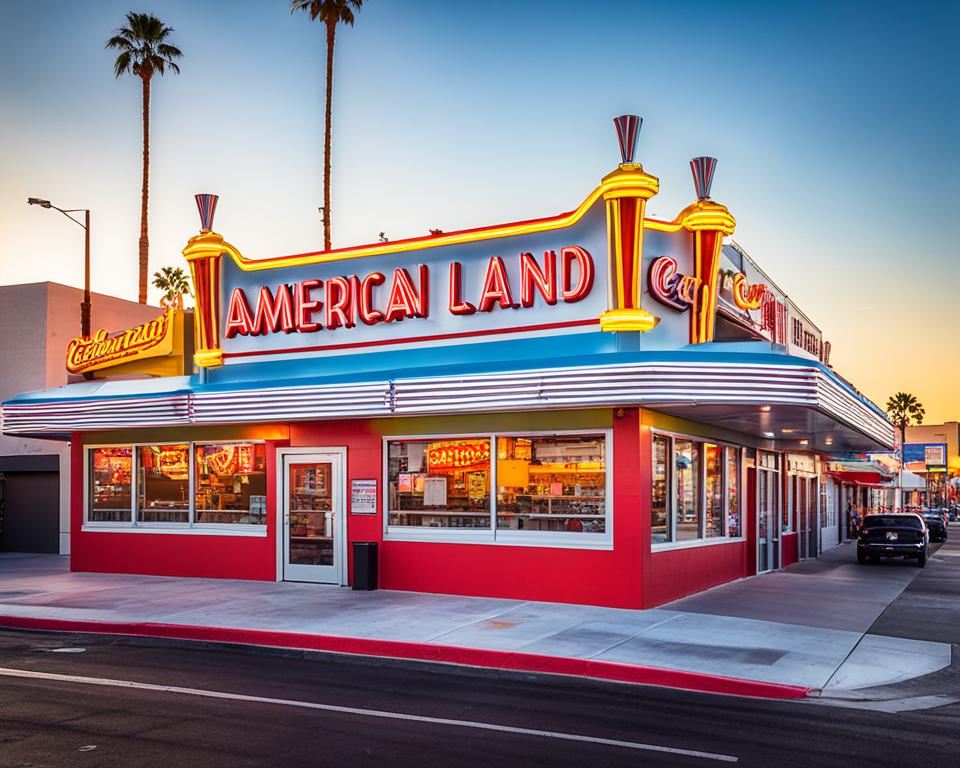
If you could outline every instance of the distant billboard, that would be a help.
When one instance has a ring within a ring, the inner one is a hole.
[[[906,443],[903,449],[903,457],[905,468],[911,471],[935,471],[945,469],[947,461],[947,446],[943,443]]]

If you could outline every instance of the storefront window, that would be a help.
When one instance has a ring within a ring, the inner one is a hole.
[[[722,538],[739,538],[743,535],[740,503],[740,457],[741,449],[682,437],[654,434],[652,440],[651,545],[664,545]]]
[[[393,441],[388,442],[388,521],[390,525],[426,528],[452,528],[491,529],[490,496],[491,452],[489,439],[481,438],[461,439]]]
[[[688,440],[676,439],[674,455],[676,483],[676,537],[678,541],[700,538],[701,512],[699,489],[699,444]]]
[[[142,446],[137,448],[137,520],[141,523],[188,523],[190,502],[189,483],[189,445],[185,444]]]
[[[727,537],[741,537],[741,529],[739,499],[738,489],[739,485],[739,450],[728,446],[726,450],[727,460]]]
[[[226,443],[222,444],[196,444],[195,449],[195,522],[199,524],[243,524],[264,525],[266,521],[266,470],[265,447],[262,443]]]
[[[497,438],[497,529],[504,530],[588,533],[604,533],[606,529],[605,494],[606,485],[605,440],[602,435],[586,436],[504,436]],[[485,475],[477,472],[475,477],[468,477],[468,488],[475,485],[475,496],[482,497]]]
[[[791,532],[793,528],[793,524],[794,510],[796,510],[798,522],[801,520],[801,515],[804,508],[803,492],[805,485],[801,479],[792,475],[787,475],[787,485],[786,502],[783,506],[781,512],[781,531],[784,533]]]
[[[104,447],[89,450],[89,462],[90,474],[88,522],[130,522],[132,509],[132,447]]]
[[[714,444],[706,443],[704,447],[705,477],[706,522],[705,537],[719,537],[724,535],[723,523],[724,517],[724,492],[723,485],[724,463],[724,453],[722,447]]]
[[[655,544],[664,543],[671,541],[671,528],[668,513],[669,477],[668,473],[669,463],[669,450],[670,438],[656,434],[653,438],[653,464],[651,518],[651,542]]]

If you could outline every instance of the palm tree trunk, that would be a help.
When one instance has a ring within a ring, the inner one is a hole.
[[[331,248],[330,203],[331,168],[330,154],[331,150],[331,125],[333,70],[336,21],[326,21],[327,58],[326,65],[325,122],[323,196],[323,212],[324,250],[328,252]]]
[[[139,303],[147,304],[148,272],[148,252],[149,248],[148,233],[148,195],[149,173],[149,120],[150,98],[150,76],[142,77],[143,87],[143,100],[142,109],[143,129],[141,210],[139,248]]]

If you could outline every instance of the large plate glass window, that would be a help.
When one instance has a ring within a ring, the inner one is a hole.
[[[668,510],[669,497],[671,485],[669,470],[671,465],[670,456],[670,437],[654,434],[653,441],[653,465],[651,519],[651,541],[655,544],[664,543],[672,541],[672,528]]]
[[[739,501],[739,492],[740,464],[739,460],[740,450],[733,447],[726,447],[727,463],[727,537],[741,537],[741,521]]]
[[[200,524],[221,524],[264,525],[266,521],[266,467],[265,446],[261,443],[222,443],[218,444],[197,444],[194,449],[195,465],[195,523]]]
[[[133,450],[130,446],[94,448],[90,450],[88,464],[90,473],[89,486],[89,505],[87,516],[88,522],[131,522],[132,506],[132,472]]]
[[[724,447],[706,442],[703,447],[704,451],[705,495],[705,537],[720,537],[724,535]]]
[[[491,441],[487,437],[471,438],[389,441],[387,447],[388,497],[388,521],[389,525],[427,528],[452,528],[491,529],[490,493],[491,471]]]
[[[186,444],[139,446],[137,450],[137,520],[141,523],[189,523],[190,505],[189,460],[190,446]]]
[[[676,481],[675,507],[676,513],[676,539],[680,541],[700,538],[701,516],[701,505],[699,475],[699,465],[700,445],[693,440],[675,439],[674,461]]]
[[[606,532],[606,480],[605,439],[603,435],[560,435],[532,436],[501,436],[497,438],[497,484],[496,513],[498,530],[510,530],[602,534]],[[476,479],[478,495],[480,490],[480,477]]]

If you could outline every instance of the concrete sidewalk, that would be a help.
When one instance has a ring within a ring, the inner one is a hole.
[[[859,568],[851,545],[841,545],[814,561],[719,587],[656,609],[644,611],[389,591],[359,592],[321,585],[78,573],[69,572],[67,557],[0,554],[0,618],[137,623],[318,635],[356,640],[419,644],[431,648],[474,649],[479,652],[511,652],[558,659],[636,665],[816,689],[852,689],[892,683],[936,671],[950,664],[950,644],[864,634],[920,571],[901,563]]]

